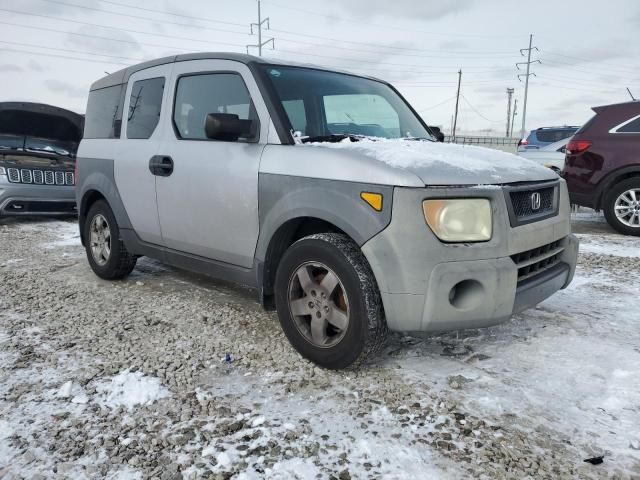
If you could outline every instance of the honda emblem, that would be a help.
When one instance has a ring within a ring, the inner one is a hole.
[[[531,202],[531,207],[533,211],[536,211],[540,209],[541,205],[541,196],[539,192],[535,192],[533,193],[532,193],[530,198]]]

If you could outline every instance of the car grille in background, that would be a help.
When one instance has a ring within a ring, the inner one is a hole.
[[[542,220],[556,215],[558,211],[558,183],[548,185],[541,185],[529,187],[517,187],[505,189],[511,226],[514,227]],[[534,205],[533,198],[534,195],[539,195],[539,205]]]
[[[8,168],[7,170],[9,182],[14,183],[45,185],[73,186],[75,183],[74,172],[70,171],[33,170],[29,169]]]
[[[565,243],[565,239],[561,239],[554,242],[510,256],[518,268],[518,284],[547,271],[560,263],[560,256],[564,250]]]

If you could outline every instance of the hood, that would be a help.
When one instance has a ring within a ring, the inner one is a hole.
[[[1,150],[22,151],[30,151],[67,156],[74,155],[82,136],[84,120],[83,116],[65,109],[39,103],[19,102],[5,102],[0,104],[0,146]]]
[[[364,156],[398,170],[408,171],[419,177],[424,185],[442,186],[451,185],[490,185],[534,181],[557,180],[557,175],[552,171],[534,162],[513,154],[482,147],[400,139],[363,139],[354,143],[349,138],[337,143],[312,143],[307,145],[340,150]]]

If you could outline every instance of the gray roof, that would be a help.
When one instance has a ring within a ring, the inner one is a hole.
[[[245,64],[256,63],[312,67],[318,69],[348,73],[341,70],[319,66],[270,58],[257,57],[252,55],[229,52],[199,52],[195,53],[183,54],[165,57],[137,64],[115,72],[94,82],[91,87],[91,90],[99,89],[121,84],[126,83],[131,75],[138,71],[157,66],[182,61],[210,59],[229,60],[239,62]],[[368,78],[374,78],[362,75],[358,75]]]

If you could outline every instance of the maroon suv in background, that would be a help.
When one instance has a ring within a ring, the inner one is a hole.
[[[640,101],[594,107],[596,115],[578,130],[567,146],[564,173],[572,203],[604,211],[608,223],[619,232],[632,235],[640,235]]]

